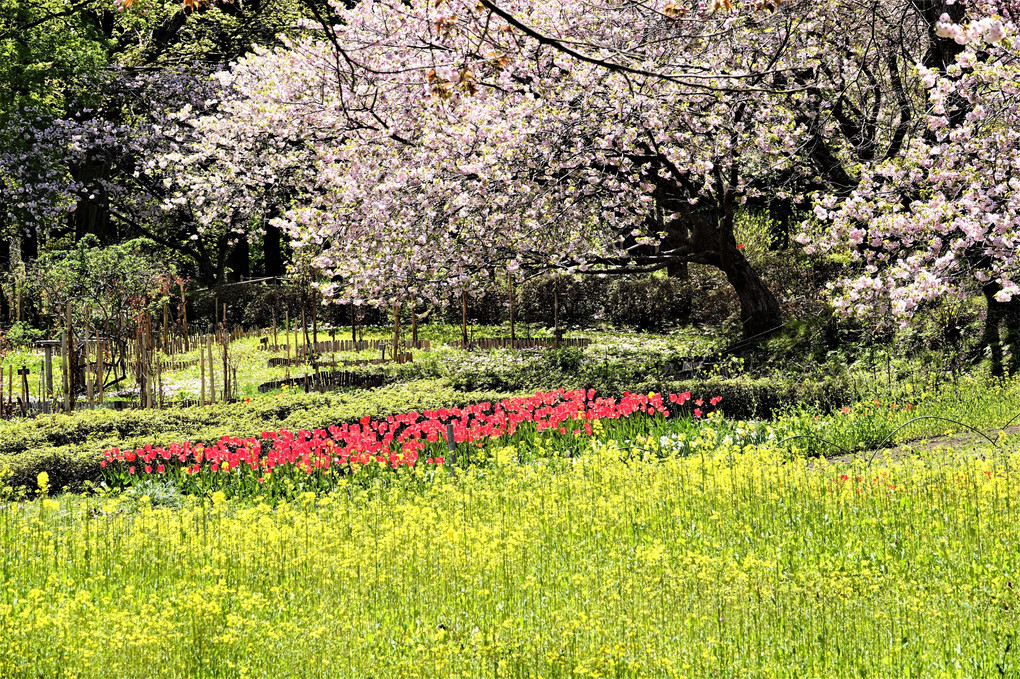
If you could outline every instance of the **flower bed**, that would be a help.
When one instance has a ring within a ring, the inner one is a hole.
[[[276,493],[286,489],[328,489],[343,475],[371,469],[446,465],[451,452],[463,459],[484,458],[478,451],[493,441],[528,448],[528,441],[541,434],[546,448],[573,452],[579,438],[591,436],[612,421],[615,434],[634,434],[687,409],[692,394],[626,394],[619,399],[597,397],[594,390],[557,390],[524,397],[454,408],[405,413],[380,419],[364,417],[359,422],[321,429],[264,431],[259,437],[224,437],[212,443],[185,442],[123,450],[116,447],[106,450],[101,464],[112,485],[129,485],[139,478],[167,478],[183,489],[202,492],[215,488],[245,493],[270,485]],[[701,398],[693,401],[692,417],[699,420],[722,399],[714,397],[706,404]]]

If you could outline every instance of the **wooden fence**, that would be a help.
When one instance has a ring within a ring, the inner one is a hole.
[[[591,340],[585,339],[566,339],[558,341],[554,339],[518,339],[512,340],[508,338],[486,338],[469,341],[466,348],[463,341],[448,342],[448,346],[457,349],[480,349],[484,350],[504,348],[523,349],[540,348],[573,347],[583,348],[589,346]]]
[[[302,388],[307,392],[314,391],[321,392],[327,389],[340,388],[372,388],[384,386],[384,376],[380,374],[367,374],[348,371],[330,371],[324,372],[307,374],[303,376],[289,379],[271,381],[260,385],[257,390],[261,393],[265,393],[286,387],[295,387]]]
[[[267,360],[267,367],[294,366],[309,364],[315,367],[319,366],[323,367],[328,366],[335,368],[342,366],[382,365],[392,363],[401,364],[413,362],[413,354],[409,352],[404,352],[391,359],[382,359],[346,360],[338,361],[335,355],[326,360],[321,358],[315,359],[274,357]]]

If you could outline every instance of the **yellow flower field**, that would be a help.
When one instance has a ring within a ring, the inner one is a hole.
[[[407,469],[325,496],[306,495],[276,507],[227,499],[220,493],[176,507],[154,507],[148,497],[110,496],[4,505],[0,510],[3,586],[0,602],[0,677],[19,677],[904,677],[1018,676],[1020,664],[1016,637],[1020,554],[1020,456],[936,451],[919,456],[840,464],[785,459],[767,448],[726,446],[681,458],[659,459],[650,440],[636,449],[601,442],[582,457],[517,465],[505,448],[491,466],[456,471]]]

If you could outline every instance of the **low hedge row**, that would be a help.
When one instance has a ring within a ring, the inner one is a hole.
[[[102,451],[115,446],[126,448],[186,441],[213,441],[225,435],[246,436],[280,428],[307,429],[356,421],[365,416],[375,417],[497,400],[525,394],[499,391],[458,391],[437,380],[425,380],[369,391],[329,394],[286,394],[239,403],[199,407],[144,411],[93,411],[0,423],[0,468],[10,473],[6,485],[35,487],[38,472],[47,471],[52,489],[80,489],[85,481],[98,482],[101,478]],[[840,381],[808,382],[716,378],[704,380],[675,381],[651,379],[620,387],[621,391],[672,393],[691,392],[697,397],[723,396],[721,407],[726,416],[738,419],[765,419],[787,406],[806,403],[825,409],[839,408],[853,400],[852,390]]]
[[[840,408],[858,399],[851,384],[844,380],[834,379],[819,381],[788,381],[765,378],[756,379],[736,378],[711,378],[702,380],[648,380],[635,385],[631,391],[646,393],[652,391],[659,393],[682,393],[689,390],[695,397],[723,396],[720,408],[727,417],[734,419],[769,419],[786,409],[800,405],[814,406],[826,412]]]
[[[87,481],[100,481],[102,452],[110,447],[133,448],[149,444],[216,440],[225,435],[250,436],[266,430],[323,428],[330,425],[354,422],[367,415],[375,417],[496,400],[519,394],[483,391],[461,392],[436,382],[419,381],[370,391],[326,394],[287,394],[244,402],[200,407],[121,411],[100,410],[39,417],[35,419],[0,423],[0,469],[5,469],[11,474],[5,485],[35,487],[38,472],[47,471],[52,488],[77,490]]]

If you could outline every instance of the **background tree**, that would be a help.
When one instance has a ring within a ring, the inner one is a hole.
[[[830,229],[812,240],[806,233],[802,238],[813,249],[849,249],[857,263],[856,273],[836,283],[836,307],[845,314],[890,316],[906,323],[917,313],[950,297],[961,299],[979,292],[987,302],[985,340],[992,350],[994,371],[1003,372],[999,325],[1005,322],[1015,368],[1020,357],[1020,316],[1017,312],[1020,234],[1020,64],[1014,41],[1016,25],[1001,15],[955,23],[947,14],[935,29],[961,47],[953,64],[942,70],[919,66],[918,72],[932,106],[925,119],[927,133],[914,137],[903,155],[865,166],[860,183],[845,201],[829,195],[820,200],[815,216]]]

